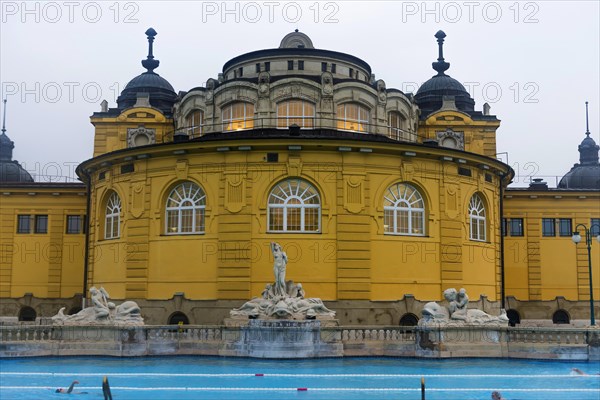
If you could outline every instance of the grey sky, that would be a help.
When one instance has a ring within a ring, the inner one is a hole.
[[[434,74],[430,63],[437,58],[437,45],[433,36],[439,28],[447,32],[444,57],[452,65],[447,73],[467,86],[475,100],[478,111],[487,100],[502,123],[497,136],[498,152],[509,152],[509,164],[516,170],[522,185],[532,174],[547,177],[551,186],[578,161],[577,146],[585,136],[585,100],[590,101],[590,130],[595,141],[599,143],[600,68],[599,63],[599,1],[499,1],[414,2],[382,1],[288,2],[284,1],[224,2],[163,1],[136,2],[39,2],[3,1],[0,37],[0,78],[3,98],[8,98],[7,133],[15,143],[14,157],[32,174],[71,175],[75,165],[91,157],[94,131],[88,117],[100,108],[99,103],[105,98],[113,108],[118,93],[130,79],[144,71],[140,63],[147,53],[146,28],[153,27],[158,33],[154,48],[161,65],[156,71],[180,91],[203,85],[208,78],[217,76],[225,62],[240,54],[260,49],[278,47],[281,37],[297,28],[310,36],[315,47],[349,53],[368,61],[378,79],[386,80],[386,87],[412,91]]]

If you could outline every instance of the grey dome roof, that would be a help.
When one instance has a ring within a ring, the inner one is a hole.
[[[21,166],[18,162],[12,160],[12,151],[14,147],[14,143],[8,137],[5,133],[5,129],[3,127],[3,131],[0,135],[0,183],[30,182],[34,181],[30,174],[24,169]]]
[[[34,181],[30,174],[25,170],[21,166],[17,161],[0,161],[0,183],[6,183],[29,182],[34,182]]]
[[[439,56],[437,62],[432,63],[432,67],[439,73],[427,81],[420,87],[415,96],[415,100],[422,111],[421,114],[424,118],[429,114],[441,108],[445,96],[453,96],[457,108],[462,111],[474,111],[475,102],[462,84],[455,79],[444,73],[451,65],[443,59],[443,44],[446,34],[442,31],[438,31],[435,36],[439,45]]]
[[[142,88],[161,89],[169,91],[174,92],[174,89],[170,83],[159,75],[153,72],[145,72],[134,78],[127,84],[124,90],[138,89]]]
[[[148,93],[150,105],[160,110],[165,114],[170,115],[177,96],[172,86],[167,80],[153,71],[159,66],[159,60],[154,59],[152,52],[152,45],[157,32],[151,28],[145,32],[148,38],[149,44],[149,52],[146,60],[142,60],[142,65],[147,71],[133,78],[125,87],[117,99],[118,109],[125,109],[134,106],[137,101],[138,93]]]
[[[600,171],[599,152],[600,148],[590,136],[587,114],[587,107],[588,103],[586,101],[586,136],[578,147],[580,155],[580,163],[574,165],[568,173],[564,175],[558,185],[558,188],[565,189],[585,189],[600,190]]]

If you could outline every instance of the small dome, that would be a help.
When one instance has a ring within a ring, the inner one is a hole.
[[[121,109],[132,107],[137,103],[138,93],[148,93],[150,105],[160,110],[166,114],[171,114],[173,106],[176,100],[177,96],[171,84],[165,79],[153,71],[159,66],[159,60],[154,59],[152,52],[153,42],[157,32],[151,28],[146,31],[149,43],[149,51],[147,59],[143,60],[142,65],[148,70],[137,76],[130,81],[123,90],[117,100],[118,107]]]
[[[297,28],[295,31],[288,34],[283,38],[280,44],[279,48],[306,48],[313,49],[314,47],[312,42],[310,38],[306,34],[299,32]]]
[[[17,161],[0,161],[0,183],[11,183],[30,182],[34,182],[34,181],[30,174],[25,170],[21,166]]]
[[[451,65],[443,59],[443,43],[446,35],[443,31],[438,31],[435,36],[439,45],[439,56],[437,62],[432,63],[432,67],[439,73],[421,85],[415,96],[415,100],[422,111],[422,116],[425,117],[432,112],[438,110],[442,107],[444,96],[453,96],[457,108],[462,111],[474,111],[475,102],[465,88],[460,82],[444,73]]]
[[[0,183],[30,182],[34,181],[30,174],[24,169],[21,166],[17,161],[12,161],[12,151],[14,147],[14,143],[8,137],[5,133],[4,127],[1,135],[0,133]]]
[[[600,190],[600,173],[599,152],[600,148],[590,136],[587,114],[587,107],[588,103],[586,101],[586,136],[578,147],[580,155],[580,163],[574,165],[568,173],[564,175],[558,185],[558,188],[565,189],[585,189]]]

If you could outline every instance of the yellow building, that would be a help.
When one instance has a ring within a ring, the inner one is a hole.
[[[368,63],[351,55],[315,48],[308,36],[297,31],[284,36],[278,48],[248,52],[227,62],[218,76],[200,87],[176,94],[169,82],[154,72],[158,65],[151,48],[143,66],[148,70],[130,81],[117,100],[117,108],[103,107],[90,118],[95,130],[93,157],[79,165],[77,173],[86,186],[2,182],[2,210],[2,270],[1,297],[14,300],[0,314],[13,316],[23,304],[44,316],[54,315],[60,303],[75,308],[76,294],[86,293],[91,286],[102,286],[116,299],[138,300],[149,324],[182,320],[194,323],[220,322],[230,309],[259,294],[273,278],[270,242],[280,242],[289,257],[287,277],[301,283],[309,296],[322,298],[344,323],[372,323],[393,324],[415,322],[423,301],[440,300],[445,287],[462,287],[498,308],[506,295],[523,300],[548,300],[560,295],[577,303],[587,299],[584,264],[571,241],[566,245],[547,242],[548,262],[511,253],[511,248],[543,242],[538,236],[540,219],[572,216],[574,223],[600,217],[585,206],[576,211],[574,190],[506,190],[514,171],[496,159],[496,132],[501,122],[485,108],[476,112],[473,99],[459,82],[444,73],[450,67],[443,57],[444,32],[436,33],[440,57],[432,65],[437,74],[424,84],[414,96],[386,86],[384,80],[376,80]],[[74,215],[89,216],[77,237],[84,249],[67,261],[65,249],[51,262],[19,261],[16,250],[46,240],[53,245],[71,242],[69,227]],[[25,215],[35,222],[38,215],[46,215],[49,228],[44,236],[19,231]],[[502,205],[511,227],[517,218],[523,218],[524,237],[503,236]],[[558,258],[569,266],[569,285],[560,286]],[[599,190],[585,190],[586,204],[598,204]],[[536,212],[531,196],[554,212]],[[150,28],[146,33],[151,44],[157,33]],[[565,193],[559,201],[549,193]]]

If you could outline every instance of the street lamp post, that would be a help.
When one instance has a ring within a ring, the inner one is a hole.
[[[594,306],[593,291],[592,268],[591,248],[592,236],[592,232],[593,228],[598,229],[599,233],[596,238],[599,243],[600,241],[600,225],[591,225],[589,229],[583,224],[578,224],[575,228],[575,232],[573,232],[572,240],[576,245],[581,242],[582,237],[581,236],[578,229],[581,227],[585,233],[585,242],[587,247],[588,259],[589,280],[590,292],[590,317],[591,325],[594,326],[595,324]]]

